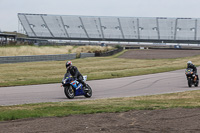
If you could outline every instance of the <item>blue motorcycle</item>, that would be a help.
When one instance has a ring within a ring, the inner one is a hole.
[[[73,99],[76,96],[84,95],[86,98],[90,98],[92,95],[92,91],[91,87],[87,84],[86,83],[86,87],[84,90],[83,87],[82,83],[80,83],[76,80],[74,80],[72,76],[69,74],[68,76],[66,73],[62,81],[62,85],[64,88],[64,92],[67,98],[68,97],[69,99]],[[87,80],[87,76],[83,76],[84,82]]]

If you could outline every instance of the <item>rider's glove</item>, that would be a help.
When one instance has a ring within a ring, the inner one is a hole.
[[[191,75],[194,77],[195,77],[195,74]]]

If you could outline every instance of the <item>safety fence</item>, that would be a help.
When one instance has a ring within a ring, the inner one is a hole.
[[[95,57],[95,53],[80,53],[80,58]]]
[[[58,55],[41,55],[25,56],[6,56],[0,57],[0,64],[11,63],[29,62],[47,61],[56,61],[69,60],[76,59],[76,54],[60,54]]]
[[[118,52],[122,51],[123,49],[124,48],[121,48],[113,50],[103,53],[80,53],[80,54],[78,57],[76,53],[72,54],[67,54],[51,55],[40,55],[24,56],[0,56],[0,64],[11,63],[29,62],[33,62],[46,61],[61,61],[70,60],[78,58],[83,58],[99,56],[109,56],[117,53]]]

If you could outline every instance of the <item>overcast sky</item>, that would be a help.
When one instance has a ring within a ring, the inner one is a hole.
[[[173,17],[200,18],[200,0],[0,0],[0,31],[18,31],[18,20],[17,13],[23,13],[44,14],[67,15],[74,15],[97,16],[104,16],[139,17]]]

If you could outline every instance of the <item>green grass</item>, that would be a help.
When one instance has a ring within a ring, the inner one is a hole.
[[[122,112],[132,110],[149,110],[156,109],[175,108],[179,107],[184,108],[200,108],[200,91],[189,91],[191,92],[186,92],[170,94],[150,96],[122,98],[107,99],[95,100],[89,100],[69,102],[48,103],[28,104],[24,105],[4,106],[0,106],[0,121],[11,120],[26,118],[51,117],[52,116],[65,116],[79,114],[89,114],[107,112]],[[116,55],[109,57],[100,57],[72,60],[74,65],[78,67],[80,72],[84,75],[86,74],[90,80],[93,79],[98,79],[113,78],[147,74],[156,73],[175,70],[182,69],[186,67],[186,62],[189,60],[193,61],[195,65],[200,66],[200,56],[196,56],[184,58],[170,59],[141,60],[133,59],[129,59],[115,58],[119,55],[123,53],[123,52]],[[25,85],[32,84],[53,83],[60,82],[66,70],[65,67],[65,61],[52,61],[50,62],[37,62],[27,63],[5,64],[0,64],[0,86]]]
[[[200,65],[200,56],[196,56],[184,58],[170,59],[162,59],[148,60],[130,59],[116,58],[119,54],[109,57],[96,57],[81,59],[72,60],[73,65],[77,66],[80,72],[84,75],[88,75],[88,80],[115,78],[140,75],[155,73],[163,72],[186,68],[186,61],[191,60],[196,66]],[[37,84],[54,83],[58,83],[62,81],[63,76],[66,71],[65,64],[66,61],[50,61],[46,62],[36,62],[24,63],[4,64],[0,64],[0,86],[9,86],[24,85]]]
[[[200,91],[188,91],[190,92],[186,92],[167,94],[162,95],[146,96],[135,97],[117,98],[110,99],[92,100],[77,101],[69,102],[44,103],[43,103],[8,106],[0,106],[0,121],[13,120],[25,118],[51,117],[57,116],[61,117],[62,116],[74,115],[79,114],[90,114],[107,112],[111,113],[122,112],[133,110],[151,110],[158,109],[175,108],[179,107],[180,108],[199,108],[200,106]]]

